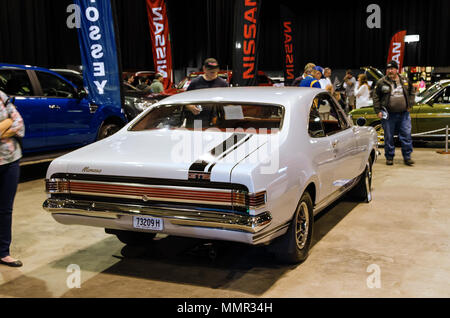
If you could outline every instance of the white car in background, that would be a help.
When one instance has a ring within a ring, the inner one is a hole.
[[[334,98],[326,91],[313,88],[238,87],[195,90],[169,97],[152,106],[114,135],[58,158],[48,168],[46,183],[47,199],[43,205],[56,221],[65,224],[78,224],[105,228],[108,233],[116,234],[121,241],[130,244],[138,240],[152,238],[158,233],[197,238],[241,242],[249,244],[276,244],[275,252],[282,260],[295,263],[306,259],[310,247],[315,215],[347,192],[364,202],[371,202],[372,166],[377,156],[377,135],[372,127],[354,126]],[[199,128],[200,121],[193,122],[192,107],[196,108],[209,126]],[[330,113],[325,117],[318,112],[321,106],[330,107]]]

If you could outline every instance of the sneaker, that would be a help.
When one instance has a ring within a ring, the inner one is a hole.
[[[414,165],[415,162],[411,159],[405,159],[404,161],[405,165],[411,166]]]
[[[386,165],[393,165],[393,159],[386,159]]]

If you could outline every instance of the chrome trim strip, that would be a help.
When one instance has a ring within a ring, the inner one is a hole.
[[[320,212],[324,209],[329,206],[329,204],[337,200],[341,197],[352,188],[353,188],[353,186],[357,184],[361,177],[361,175],[351,180],[347,183],[339,188],[331,194],[315,205],[313,209],[313,215],[315,215]]]
[[[93,181],[87,180],[67,179],[71,182],[75,182],[95,184],[125,186],[140,187],[144,188],[161,189],[178,190],[185,191],[189,191],[212,192],[217,192],[230,193],[234,190],[229,189],[209,188],[188,187],[174,186],[153,185],[149,184],[129,183],[113,182]]]
[[[288,223],[282,224],[266,232],[260,233],[254,236],[253,238],[253,242],[255,243],[275,233],[284,229],[290,225],[291,221],[286,222]]]
[[[145,201],[159,201],[166,202],[189,203],[205,204],[218,205],[231,205],[231,201],[222,201],[194,200],[174,198],[154,197],[146,195],[129,195],[111,194],[103,192],[89,192],[75,191],[71,191],[70,194],[86,195],[90,196],[103,197],[122,198],[133,199]],[[245,207],[245,205],[234,203],[233,205],[236,206]],[[147,197],[144,200],[143,196]]]
[[[172,224],[184,226],[191,226],[213,228],[242,231],[250,233],[257,233],[269,226],[272,220],[271,214],[267,211],[255,216],[249,216],[232,213],[223,213],[215,211],[177,208],[178,209],[149,207],[145,206],[113,203],[63,199],[54,199],[50,198],[44,202],[43,207],[46,211],[55,214],[60,214],[75,215],[111,219],[117,219],[121,216],[135,216],[139,215],[146,216],[161,217],[166,219]]]

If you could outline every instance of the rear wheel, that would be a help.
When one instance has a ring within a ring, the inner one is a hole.
[[[128,245],[135,246],[144,245],[153,239],[156,235],[155,233],[151,233],[137,232],[118,230],[112,229],[105,229],[105,232],[109,234],[113,234],[123,243]]]
[[[372,165],[370,159],[366,164],[365,171],[361,174],[360,179],[353,189],[349,192],[350,196],[359,201],[367,203],[371,202],[372,198],[371,188],[372,178]]]
[[[314,219],[313,214],[313,205],[311,197],[309,193],[305,192],[302,196],[298,204],[287,233],[276,243],[276,248],[275,253],[277,254],[277,258],[286,263],[299,263],[304,261],[308,257],[308,253],[311,245]]]

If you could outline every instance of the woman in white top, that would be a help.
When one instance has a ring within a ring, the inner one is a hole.
[[[370,91],[366,75],[361,73],[358,77],[358,84],[359,84],[355,89],[356,103],[356,107],[357,109],[362,107],[369,106],[370,106]]]

